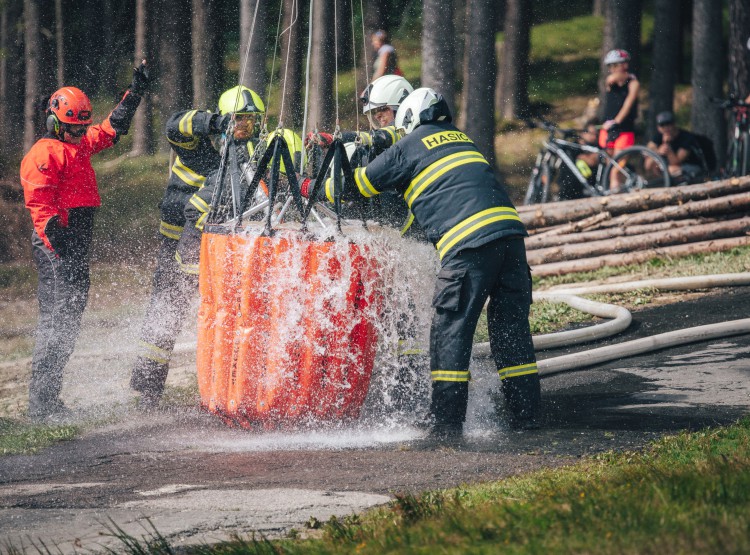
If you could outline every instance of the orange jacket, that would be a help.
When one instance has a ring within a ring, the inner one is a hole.
[[[53,249],[45,233],[45,228],[52,216],[58,216],[63,227],[68,226],[68,209],[83,207],[99,207],[101,203],[96,177],[90,160],[92,155],[113,146],[121,135],[127,133],[132,116],[140,101],[139,97],[128,92],[115,110],[99,125],[91,126],[78,144],[69,144],[49,135],[38,140],[22,160],[20,171],[26,206],[30,212],[35,231],[50,249]]]

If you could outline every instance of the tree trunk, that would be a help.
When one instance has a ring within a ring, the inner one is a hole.
[[[649,94],[650,98],[650,106],[647,124],[647,138],[652,137],[656,131],[655,116],[660,112],[673,110],[673,102],[675,85],[678,77],[678,67],[676,63],[681,57],[680,7],[682,0],[655,0],[655,20],[653,38],[653,69]]]
[[[135,114],[132,127],[133,143],[130,155],[135,156],[155,153],[155,144],[153,138],[153,103],[151,96],[147,94],[142,100],[140,105]],[[148,7],[147,0],[136,0],[135,51],[134,64],[136,68],[144,58],[152,64],[149,34],[151,15],[151,11]]]
[[[64,61],[63,28],[64,30],[63,20],[62,0],[55,0],[55,28],[56,50],[56,67],[57,87],[61,89],[64,85]]]
[[[500,115],[505,119],[516,119],[527,115],[529,106],[528,95],[530,40],[530,35],[532,20],[532,0],[507,0],[506,5],[504,32],[505,36],[500,73],[497,80],[496,101]]]
[[[352,0],[336,0],[337,44],[337,62],[339,71],[346,71],[352,69],[356,63],[353,58],[352,27]]]
[[[424,87],[431,87],[443,96],[450,107],[451,113],[455,116],[455,74],[454,70],[455,60],[455,35],[453,25],[453,0],[423,0],[423,18],[421,84]]]
[[[744,100],[750,92],[750,8],[746,0],[729,0],[729,91]]]
[[[722,3],[711,0],[693,0],[693,48],[692,71],[693,100],[691,116],[691,127],[694,132],[708,136],[713,142],[719,166],[723,166],[726,147],[726,125],[721,110],[711,103],[710,97],[722,97],[723,73],[723,64],[719,61],[724,59],[722,41]]]
[[[534,229],[567,223],[585,218],[605,211],[612,215],[631,214],[675,204],[682,204],[688,201],[741,193],[750,191],[750,177],[712,182],[700,186],[690,185],[677,187],[645,190],[607,197],[574,200],[533,206],[531,210],[518,212],[527,229]]]
[[[462,118],[464,130],[474,142],[479,150],[487,159],[493,168],[495,165],[495,153],[494,144],[495,130],[494,126],[495,120],[493,96],[496,74],[494,18],[494,0],[469,0],[467,14],[467,33],[466,54],[471,63],[465,65]]]
[[[39,66],[40,60],[40,42],[39,33],[40,29],[39,8],[39,0],[24,0],[24,39],[25,81],[24,126],[24,152],[28,151],[36,141],[40,118],[41,75]]]
[[[525,238],[526,251],[571,244],[585,243],[618,237],[622,237],[645,234],[659,231],[703,224],[715,220],[687,219],[650,224],[636,225],[628,225],[627,221],[617,226],[589,231],[577,232],[573,231],[563,234],[538,234]]]
[[[604,16],[604,0],[593,0],[592,11],[592,15],[597,16]]]
[[[539,277],[562,275],[570,273],[595,271],[601,268],[641,263],[651,260],[673,257],[680,257],[703,253],[721,252],[750,245],[750,237],[744,236],[671,246],[661,248],[629,253],[608,255],[592,258],[539,265],[532,267],[532,275]]]
[[[371,44],[371,37],[374,32],[378,30],[382,30],[389,31],[388,18],[389,0],[367,0],[365,4],[364,23],[364,29],[365,35],[363,41],[363,48],[362,52],[363,60],[362,66],[366,67],[366,75],[362,76],[359,93],[365,89],[370,80],[373,73],[373,64],[376,54],[373,50]]]
[[[158,111],[162,118],[159,135],[160,139],[160,148],[166,151],[170,148],[163,131],[168,117],[176,111],[191,108],[192,98],[191,56],[192,57],[190,36],[184,30],[190,28],[191,20],[191,0],[170,0],[160,2],[158,20],[161,26],[161,31],[158,35],[160,58],[158,75],[159,81]]]
[[[193,107],[200,109],[213,108],[221,92],[223,73],[224,37],[222,28],[223,24],[219,16],[219,12],[217,8],[218,0],[192,0],[192,55]]]
[[[8,75],[9,32],[8,11],[7,3],[3,3],[0,9],[0,51],[6,55],[0,56],[0,121],[9,122],[9,101],[8,94],[9,90]],[[3,125],[0,129],[0,177],[5,175],[9,160],[13,158],[16,150],[13,146],[13,142],[7,125]]]
[[[302,77],[303,47],[308,42],[303,19],[298,0],[284,0],[283,28],[288,29],[287,33],[281,37],[281,59],[284,69],[280,77],[280,85],[282,89],[282,105],[280,109],[280,121],[286,127],[299,130],[302,126],[304,108],[301,96],[303,88]]]
[[[268,3],[262,0],[240,0],[240,70],[239,77],[241,84],[248,87],[257,93],[261,98],[265,98],[268,81],[266,73],[267,46],[266,31],[268,24]],[[253,31],[253,19],[255,22]]]
[[[335,65],[334,38],[333,20],[334,0],[315,0],[314,5],[314,12],[311,18],[313,29],[310,71],[309,109],[307,127],[308,132],[316,129],[327,132],[333,132],[336,121],[334,94]]]
[[[527,252],[527,258],[528,264],[533,266],[543,264],[594,257],[610,254],[637,251],[679,244],[690,243],[722,238],[743,236],[750,232],[750,217],[704,224],[675,230],[671,229],[626,237],[612,238],[578,244],[550,247]]]
[[[623,49],[628,51],[631,57],[629,65],[630,71],[637,75],[639,69],[641,21],[642,11],[641,0],[608,0],[605,4],[605,26],[602,51],[603,55],[600,64],[600,71],[599,88],[601,101],[600,106],[602,111],[604,106],[605,82],[608,71],[603,62],[605,54],[613,49]]]

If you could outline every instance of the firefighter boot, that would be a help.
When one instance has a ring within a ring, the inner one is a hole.
[[[153,360],[142,357],[138,357],[137,361],[132,373],[131,378],[130,387],[141,394],[139,401],[138,406],[144,410],[152,410],[157,408],[163,393],[168,372],[168,364],[164,363],[160,363]]]
[[[505,398],[508,423],[511,429],[518,431],[537,429],[540,427],[540,410],[541,400],[539,374],[535,373],[508,378],[502,381],[502,390]]]
[[[434,421],[430,437],[439,440],[449,440],[461,437],[468,403],[468,382],[433,381],[432,388],[432,394],[431,411]]]

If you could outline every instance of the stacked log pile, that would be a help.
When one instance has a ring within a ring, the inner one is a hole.
[[[607,266],[616,266],[644,262],[655,258],[676,257],[699,253],[716,252],[750,244],[750,176],[701,184],[657,189],[648,189],[626,194],[519,207],[519,213],[530,234],[526,241],[527,256],[534,275],[541,276],[560,275],[573,272],[592,271]]]

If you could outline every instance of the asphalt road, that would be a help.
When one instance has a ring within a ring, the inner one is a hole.
[[[0,458],[0,545],[28,546],[41,540],[65,553],[119,544],[106,530],[114,524],[136,536],[148,535],[147,519],[175,544],[211,542],[256,530],[273,537],[301,528],[310,517],[323,520],[387,502],[396,491],[416,492],[499,478],[576,461],[580,456],[611,449],[636,449],[665,434],[732,422],[750,411],[750,335],[652,353],[588,369],[551,376],[543,380],[544,424],[542,430],[520,434],[509,431],[497,414],[497,376],[487,361],[474,361],[470,408],[464,441],[457,445],[440,445],[426,441],[418,429],[393,421],[377,409],[367,409],[361,423],[333,428],[253,433],[227,428],[212,416],[190,407],[146,415],[124,410],[109,416],[110,424],[96,426],[77,440],[59,444],[32,456],[15,456]],[[750,307],[750,290],[733,289],[635,313],[633,326],[625,333],[596,345],[617,342],[668,330],[745,317]],[[540,359],[567,351],[541,353]]]

